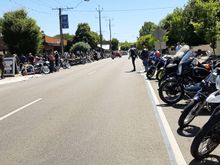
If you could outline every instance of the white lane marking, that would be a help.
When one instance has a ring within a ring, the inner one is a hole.
[[[0,121],[1,121],[7,118],[8,117],[9,117],[14,114],[20,111],[33,104],[43,99],[41,98],[40,98],[36,100],[21,107],[5,115],[1,117],[0,116]]]
[[[155,113],[158,121],[159,123],[160,128],[165,141],[166,146],[168,151],[168,153],[170,157],[171,163],[177,165],[187,165],[187,164],[182,154],[174,136],[169,125],[169,124],[161,107],[155,106],[160,104],[158,100],[156,95],[155,95],[153,87],[151,85],[149,80],[145,81],[147,82],[148,89],[151,91],[148,90],[148,94],[152,96],[152,100],[154,108]]]
[[[91,71],[93,72],[89,72],[88,75],[91,75],[96,73],[96,71]]]

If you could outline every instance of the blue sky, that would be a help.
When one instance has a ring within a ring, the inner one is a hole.
[[[91,0],[87,2],[80,0],[5,0],[0,2],[0,17],[2,17],[5,12],[12,11],[19,9],[24,8],[28,11],[28,16],[36,20],[38,25],[47,35],[52,36],[59,34],[59,29],[58,10],[52,10],[52,8],[67,7],[72,7],[75,9],[66,11],[62,11],[62,14],[68,14],[69,18],[69,29],[64,29],[63,32],[66,33],[74,34],[76,30],[78,23],[87,22],[90,26],[92,31],[99,32],[99,23],[98,14],[97,10],[99,5],[102,10],[101,14],[102,18],[102,32],[105,39],[109,40],[109,35],[108,20],[111,19],[112,25],[112,37],[118,39],[122,42],[123,41],[127,41],[131,42],[135,41],[139,34],[139,31],[144,22],[149,21],[153,22],[157,25],[161,19],[165,18],[167,14],[171,13],[176,7],[182,7],[187,4],[188,0],[135,0],[137,1],[129,0]]]

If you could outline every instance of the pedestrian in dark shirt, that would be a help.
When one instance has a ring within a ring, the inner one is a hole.
[[[135,60],[138,56],[138,52],[135,46],[133,44],[129,50],[129,55],[128,59],[132,58],[130,59],[132,59],[133,70],[130,71],[136,71]]]

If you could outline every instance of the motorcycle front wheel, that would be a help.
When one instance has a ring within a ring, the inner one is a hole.
[[[184,108],[184,110],[180,116],[178,122],[180,128],[182,129],[189,125],[194,118],[195,118],[198,113],[202,108],[201,105],[202,105],[201,101],[197,101],[193,100]]]
[[[42,69],[42,73],[47,74],[51,73],[50,72],[50,70],[48,66],[43,66]]]
[[[156,75],[156,79],[159,81],[160,81],[162,77],[163,77],[165,73],[163,72],[165,72],[164,69],[165,68],[162,68],[158,70]]]
[[[151,66],[153,67],[150,67],[146,74],[147,78],[151,80],[154,75],[156,71],[156,67],[155,66]]]
[[[170,105],[174,104],[178,102],[183,98],[184,94],[184,90],[182,85],[176,81],[172,80],[167,80],[165,81],[160,85],[159,90],[159,95],[161,99],[161,100]]]
[[[219,145],[220,141],[220,125],[219,114],[218,116],[211,118],[210,119],[203,127],[195,137],[191,145],[191,155],[196,159],[202,159],[206,157]],[[216,107],[219,108],[220,110],[220,107]]]

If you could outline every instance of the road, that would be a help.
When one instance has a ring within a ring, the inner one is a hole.
[[[42,165],[105,165],[140,165],[153,164],[157,165],[180,164],[205,164],[201,162],[194,161],[190,154],[189,150],[191,142],[195,133],[203,123],[207,120],[208,116],[198,117],[200,119],[194,121],[192,128],[183,132],[178,130],[177,121],[184,103],[171,107],[164,106],[161,102],[157,100],[157,85],[155,81],[151,81],[145,80],[144,74],[140,72],[143,68],[140,60],[137,61],[137,72],[129,72],[132,68],[131,61],[127,60],[127,55],[121,58],[111,59],[106,59],[88,64],[75,66],[70,69],[20,82],[7,84],[0,86],[0,96],[1,100],[0,105],[0,153],[0,164],[6,165],[23,164],[31,165],[35,164]],[[208,164],[215,164],[216,159],[208,160],[204,162]]]

